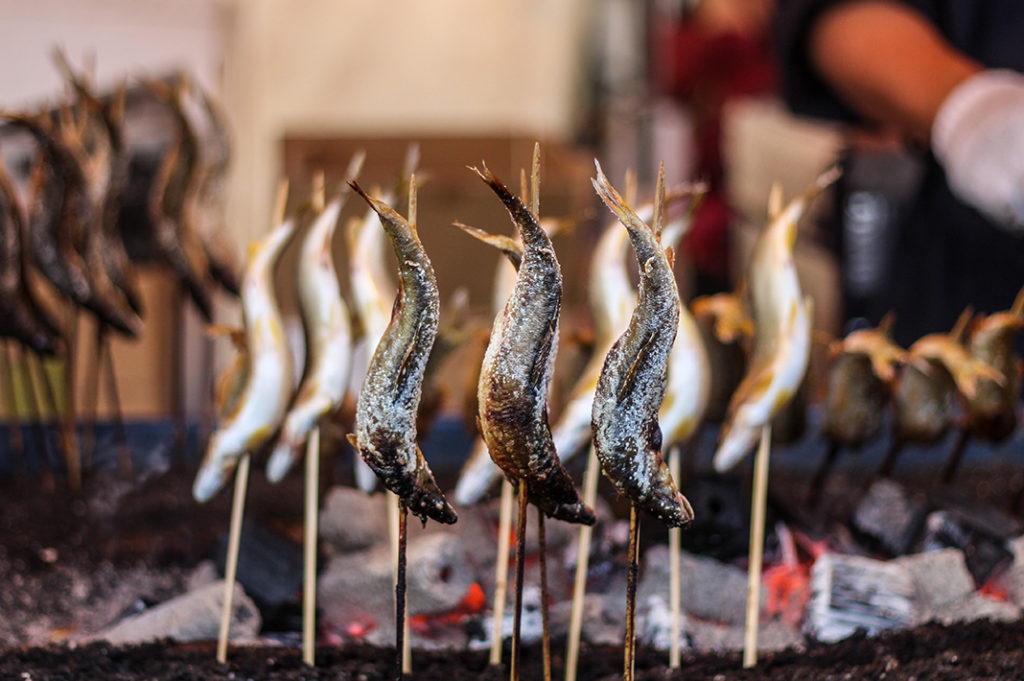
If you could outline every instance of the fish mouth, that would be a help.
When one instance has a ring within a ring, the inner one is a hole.
[[[592,526],[596,523],[596,516],[593,510],[580,501],[572,503],[546,503],[541,499],[531,494],[529,501],[538,507],[548,517],[571,523]]]

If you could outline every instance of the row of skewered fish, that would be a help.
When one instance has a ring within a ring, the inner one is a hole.
[[[686,230],[686,217],[666,223],[666,203],[683,196],[695,202],[700,188],[661,189],[659,199],[634,210],[597,168],[594,186],[617,220],[604,231],[593,256],[591,284],[595,349],[557,423],[549,427],[547,399],[558,339],[562,279],[552,243],[530,201],[515,195],[488,168],[473,169],[506,207],[517,230],[515,239],[459,224],[465,231],[505,253],[515,277],[500,273],[494,324],[477,382],[477,421],[482,435],[455,489],[455,505],[477,502],[502,475],[527,487],[528,499],[549,516],[573,522],[594,522],[562,463],[592,442],[605,473],[632,502],[673,526],[684,525],[693,515],[663,462],[662,450],[687,443],[702,421],[725,420],[714,465],[722,471],[733,466],[752,448],[761,429],[794,397],[803,382],[811,346],[811,305],[801,292],[793,260],[797,223],[813,198],[837,178],[831,169],[785,207],[775,198],[746,278],[750,310],[741,294],[721,294],[682,305],[672,273],[672,246]],[[416,443],[417,415],[427,363],[438,332],[439,304],[433,270],[416,232],[415,186],[410,190],[409,217],[403,218],[387,201],[373,198],[353,181],[352,187],[370,206],[368,217],[348,227],[350,285],[364,354],[361,361],[330,257],[330,241],[348,188],[317,212],[303,241],[298,289],[308,345],[306,370],[298,393],[292,394],[290,358],[271,283],[274,263],[296,230],[295,218],[284,219],[252,251],[242,290],[246,354],[223,391],[223,418],[195,484],[194,495],[202,501],[217,492],[237,459],[278,437],[267,468],[270,479],[281,480],[319,419],[340,407],[347,391],[357,402],[350,441],[372,473],[419,517],[454,523],[455,511],[438,488]],[[886,325],[833,342],[822,432],[837,445],[857,447],[880,433],[887,401],[894,401],[899,441],[921,441],[949,428],[958,390],[974,433],[988,438],[1005,437],[1015,424],[1021,366],[1012,351],[1013,335],[1024,324],[1022,295],[1011,311],[976,320],[966,346],[951,334],[925,337],[905,352],[888,339]],[[380,249],[385,234],[398,258],[400,283],[393,307]],[[638,295],[631,283],[625,256],[627,238],[632,244],[640,274]]]
[[[44,280],[60,299],[95,316],[101,327],[132,338],[141,332],[143,309],[134,265],[125,241],[139,242],[169,268],[187,290],[204,318],[211,319],[213,293],[218,287],[237,295],[238,274],[223,239],[223,183],[231,152],[226,122],[218,103],[183,74],[166,80],[141,78],[130,96],[156,100],[173,123],[173,142],[161,152],[156,173],[145,189],[145,220],[126,218],[126,198],[139,182],[134,164],[136,152],[126,138],[126,82],[108,96],[100,96],[84,73],[76,72],[59,53],[56,60],[68,84],[69,95],[55,111],[1,112],[4,138],[20,132],[33,140],[28,177],[19,182],[0,167],[0,201],[2,205],[4,290],[0,300],[3,321],[0,335],[17,340],[38,353],[55,354],[65,343],[61,326],[37,297],[37,283]]]

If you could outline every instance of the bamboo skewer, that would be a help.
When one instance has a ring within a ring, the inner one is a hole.
[[[681,541],[681,528],[674,527],[669,529],[669,569],[670,573],[669,592],[671,619],[671,636],[669,652],[669,669],[678,669],[681,661],[680,639],[681,609],[680,601],[681,593],[680,559]],[[669,464],[670,472],[677,485],[681,485],[681,447],[677,445],[671,448],[669,454]]]
[[[48,398],[51,415],[56,424],[60,417],[52,387],[47,377],[45,369],[36,356],[26,351],[18,353],[15,349],[15,357],[20,359],[20,371],[24,377],[28,403],[29,415],[38,444],[42,466],[43,487],[52,493],[55,489],[55,476],[53,460],[50,456],[50,450],[48,438],[42,424],[43,414],[41,403],[35,385],[32,368],[36,366],[39,370],[41,383]],[[65,451],[64,432],[60,425],[56,426],[57,439],[61,452]]]
[[[507,593],[509,551],[511,531],[511,521],[513,501],[513,488],[510,482],[503,478],[502,482],[499,514],[494,601],[492,609],[493,617],[492,638],[489,662],[492,666],[501,664],[503,636],[503,624]]]
[[[222,612],[217,650],[217,661],[222,664],[226,662],[233,593],[237,568],[241,529],[250,464],[250,454],[247,452],[241,455],[235,474],[235,485],[229,529],[229,540],[227,549],[225,575],[225,587],[222,603]],[[283,222],[288,193],[288,182],[284,179],[279,185],[276,198],[272,224],[276,226]]]
[[[407,525],[408,511],[403,501],[399,500],[398,529],[398,543],[399,547],[397,564],[395,594],[396,646],[396,677],[398,681],[402,681],[407,665],[406,647],[408,638],[407,634],[406,569]]]
[[[520,479],[518,483],[518,517],[516,541],[515,583],[514,604],[514,621],[512,641],[510,656],[510,681],[519,681],[521,619],[522,615],[524,570],[525,562],[525,538],[527,526],[527,515],[528,493],[525,480]]]
[[[628,560],[627,583],[626,632],[624,647],[624,681],[633,681],[635,665],[636,641],[636,630],[635,625],[639,538],[639,521],[637,505],[633,503],[630,508],[630,518]]]
[[[546,539],[545,520],[543,512],[537,508],[539,565],[540,569],[541,596],[542,636],[542,653],[543,677],[544,681],[551,681],[550,629],[549,622],[549,605],[548,582],[546,555]]]
[[[74,397],[75,391],[75,365],[74,356],[77,345],[78,327],[78,311],[70,307],[66,337],[67,352],[65,366],[65,410],[63,421],[63,432],[64,456],[69,487],[73,493],[78,493],[81,489],[82,478],[81,461],[76,439],[76,410]]]
[[[240,459],[235,478],[235,484],[229,530],[229,538],[226,557],[225,580],[221,617],[216,658],[219,663],[226,664],[233,595],[237,569],[241,529],[250,464],[250,454],[244,454]]]
[[[304,567],[303,598],[303,662],[310,666],[315,666],[316,620],[316,583],[317,561],[318,518],[320,429],[316,426],[311,433],[307,442],[305,469]]]
[[[111,345],[108,339],[104,346],[104,351],[107,368],[107,390],[113,411],[115,434],[118,450],[118,456],[119,472],[123,478],[130,479],[133,474],[133,467],[130,450],[128,443],[123,409],[122,409],[113,356]]]
[[[582,619],[593,527],[582,524],[579,531],[577,561],[574,584],[570,621],[565,659],[565,681],[576,681],[582,623]],[[583,502],[589,507],[593,507],[596,497],[599,474],[599,465],[594,448],[590,447],[583,483]]]
[[[754,470],[748,576],[748,590],[743,661],[743,668],[753,667],[757,661],[757,640],[760,610],[760,591],[763,555],[769,456],[770,458],[771,425],[767,423],[762,429],[760,443],[755,457]]]

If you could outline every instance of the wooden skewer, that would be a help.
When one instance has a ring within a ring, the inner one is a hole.
[[[669,592],[671,619],[671,636],[669,654],[669,669],[678,669],[681,661],[680,639],[681,609],[680,601],[681,593],[680,561],[681,539],[681,528],[674,527],[669,529],[669,567],[670,573]],[[670,472],[677,485],[681,485],[681,447],[677,445],[671,448],[669,452],[669,464]]]
[[[406,648],[408,636],[407,631],[406,574],[407,521],[408,513],[406,505],[400,499],[400,505],[398,518],[399,522],[398,535],[399,548],[397,566],[397,575],[395,591],[396,647],[396,680],[402,681],[407,663]]]
[[[549,604],[548,581],[546,557],[546,541],[545,518],[541,509],[537,507],[538,535],[538,543],[541,591],[542,641],[542,665],[544,681],[551,681],[550,629],[549,624]]]
[[[97,436],[98,406],[100,391],[100,374],[102,367],[102,361],[101,346],[103,342],[103,333],[104,325],[96,319],[94,355],[95,361],[89,363],[85,368],[85,398],[83,406],[83,430],[81,446],[83,462],[87,469],[95,465]]]
[[[504,612],[507,596],[508,566],[511,531],[511,521],[513,501],[513,488],[510,482],[503,478],[500,501],[499,513],[494,600],[492,609],[493,615],[492,641],[489,661],[490,665],[500,665],[502,653]]]
[[[69,315],[66,336],[67,353],[65,367],[65,410],[63,422],[64,437],[63,437],[65,461],[69,486],[73,493],[78,493],[81,489],[82,478],[81,461],[75,431],[76,427],[75,384],[75,365],[74,356],[77,345],[78,327],[78,310],[69,307]]]
[[[123,410],[121,404],[112,349],[108,334],[104,333],[102,344],[103,357],[106,362],[107,393],[110,400],[113,413],[114,428],[118,451],[118,463],[119,473],[122,478],[127,480],[132,478],[133,468],[130,449],[128,443]]]
[[[520,665],[521,623],[523,599],[523,588],[525,557],[525,537],[527,526],[527,511],[528,495],[526,481],[521,478],[518,482],[518,518],[516,543],[515,583],[514,606],[514,621],[510,661],[510,681],[519,681]]]
[[[56,398],[45,369],[37,355],[25,351],[15,353],[15,358],[20,360],[20,372],[24,377],[24,383],[28,400],[29,418],[33,426],[34,436],[38,443],[40,457],[43,464],[42,469],[43,486],[51,493],[55,491],[55,477],[53,461],[50,457],[49,441],[42,424],[43,410],[35,385],[33,374],[33,367],[38,368],[39,379],[48,400],[48,408],[55,424],[60,417],[60,413],[56,403]],[[61,451],[66,451],[63,428],[56,426],[57,439]]]
[[[748,589],[743,664],[744,669],[752,667],[757,663],[757,640],[760,610],[760,595],[767,494],[768,468],[770,454],[771,426],[767,423],[762,429],[760,443],[755,457],[751,517],[748,577]]]
[[[303,598],[303,662],[310,666],[315,666],[316,621],[316,582],[317,560],[318,519],[319,464],[320,431],[318,426],[311,432],[307,443],[305,469],[305,512],[304,535],[304,575]]]
[[[582,524],[579,531],[577,560],[565,662],[565,681],[576,681],[585,594],[593,527]],[[596,498],[600,467],[593,446],[589,451],[583,482],[583,503],[592,508]]]
[[[221,664],[226,662],[233,593],[237,568],[241,529],[250,464],[250,454],[246,453],[241,456],[236,472],[235,484],[229,530],[229,540],[227,550],[225,576],[225,588],[222,605],[222,612],[217,651],[217,659]],[[275,202],[272,225],[277,226],[283,221],[288,197],[288,180],[284,179],[279,184]],[[178,306],[179,313],[184,306]],[[180,435],[184,437],[185,433],[181,430]]]
[[[229,538],[226,557],[225,580],[221,617],[216,658],[219,663],[226,664],[234,587],[236,579],[241,529],[250,464],[250,454],[243,454],[236,469],[234,494],[229,529]]]
[[[638,510],[634,502],[630,508],[630,521],[628,554],[627,589],[626,632],[624,650],[624,681],[633,681],[635,665],[636,639],[635,617],[638,568],[639,523]]]

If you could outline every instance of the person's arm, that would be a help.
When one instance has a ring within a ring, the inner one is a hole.
[[[823,12],[814,23],[808,36],[808,54],[815,69],[846,103],[866,118],[922,144],[929,144],[932,124],[939,107],[953,89],[968,77],[982,70],[980,65],[954,50],[925,18],[912,9],[885,0],[862,0],[840,4]]]
[[[846,103],[865,117],[929,147],[944,170],[951,192],[1005,229],[1024,235],[1024,74],[1004,69],[988,69],[951,47],[923,16],[908,8],[881,0],[858,0],[839,4],[823,12],[810,28],[807,48],[813,68]],[[1006,31],[1020,30],[1018,26],[1005,26]]]

